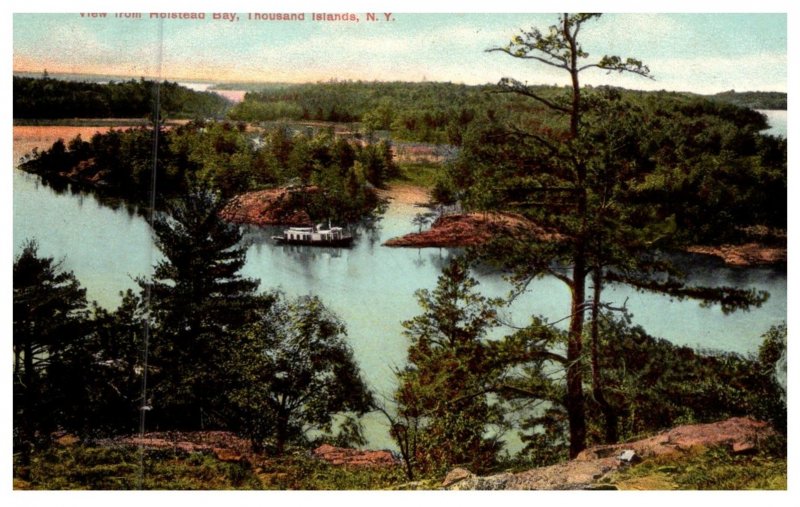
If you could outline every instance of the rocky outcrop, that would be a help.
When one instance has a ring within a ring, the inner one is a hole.
[[[756,450],[761,442],[775,435],[774,430],[766,423],[747,418],[732,418],[727,420],[709,424],[683,425],[649,438],[629,443],[595,447],[585,450],[577,456],[576,461],[587,461],[617,455],[624,449],[632,449],[640,456],[644,458],[686,451],[694,447],[702,446],[706,447],[725,446],[735,453],[751,452]]]
[[[726,244],[718,246],[692,246],[686,249],[691,253],[709,255],[721,258],[727,264],[731,266],[742,267],[747,267],[759,265],[776,264],[785,263],[787,260],[787,248],[784,246],[768,246],[758,243],[748,243],[739,245]]]
[[[577,490],[588,489],[597,481],[620,467],[621,461],[614,457],[587,461],[572,461],[515,473],[505,473],[482,477],[473,474],[463,469],[457,469],[449,473],[442,484],[442,489],[453,490]]]
[[[400,464],[399,460],[389,451],[381,450],[376,451],[334,447],[328,444],[323,444],[312,451],[314,456],[333,465],[360,467],[393,467]]]
[[[429,247],[448,248],[476,246],[483,244],[495,237],[502,235],[514,235],[518,237],[529,237],[531,241],[556,241],[561,237],[556,233],[547,231],[519,215],[506,213],[466,213],[441,216],[434,222],[429,230],[405,235],[385,242],[384,246],[423,248]],[[726,244],[715,246],[690,246],[685,250],[690,253],[714,256],[720,258],[729,266],[742,267],[779,264],[787,262],[787,249],[785,245],[771,246],[757,241],[738,245]]]
[[[312,194],[319,191],[317,187],[307,187],[301,189],[280,188],[249,192],[235,196],[225,206],[220,214],[224,220],[235,223],[255,225],[259,226],[274,225],[305,226],[312,225],[312,221],[307,212],[299,207],[298,203],[302,202],[301,192]]]
[[[383,245],[393,247],[412,247],[416,248],[433,247],[465,247],[483,244],[498,236],[512,234],[518,236],[529,237],[533,240],[552,240],[557,239],[557,235],[545,231],[520,215],[505,213],[468,213],[441,216],[434,222],[429,230],[418,233],[413,233],[389,240]]]
[[[255,456],[252,451],[250,441],[236,436],[232,433],[224,431],[196,431],[194,432],[152,432],[139,436],[120,437],[112,440],[102,441],[98,443],[110,446],[116,445],[139,446],[150,449],[168,449],[188,453],[212,453],[219,461],[234,462],[247,461],[256,462]]]
[[[559,490],[594,489],[615,489],[614,485],[597,485],[599,481],[613,472],[641,459],[672,453],[682,453],[698,447],[726,446],[734,453],[754,452],[766,439],[776,434],[767,424],[747,418],[733,418],[716,423],[680,426],[646,439],[622,444],[594,447],[584,451],[573,461],[516,473],[505,473],[482,477],[476,475],[462,468],[457,468],[448,473],[441,485],[441,489],[456,490]]]

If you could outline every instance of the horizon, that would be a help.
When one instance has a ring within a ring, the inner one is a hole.
[[[383,80],[345,79],[330,78],[313,81],[288,82],[284,81],[243,81],[205,80],[176,77],[177,78],[160,78],[162,82],[171,82],[183,86],[187,84],[200,84],[212,86],[219,85],[242,85],[246,86],[267,85],[276,85],[293,86],[334,83],[435,83],[461,85],[471,87],[492,86],[497,84],[491,82],[470,84],[448,81],[435,81],[431,80],[419,81]],[[49,72],[46,68],[41,71],[13,70],[13,76],[35,78],[43,78],[46,70],[49,78],[67,81],[88,82],[115,81],[119,82],[143,79],[147,81],[155,81],[159,78],[154,76],[144,76],[80,73]],[[706,93],[702,93],[685,90],[672,90],[658,89],[648,90],[611,85],[596,85],[586,84],[581,88],[591,88],[603,86],[608,86],[634,92],[656,93],[660,92],[706,96],[716,95],[730,92],[739,93],[781,93],[788,96],[788,92],[779,90],[756,89],[758,90],[730,89]],[[554,85],[540,84],[532,86],[548,86],[567,87],[570,85]],[[91,80],[80,81],[81,77],[92,78]],[[202,91],[216,91],[211,89]]]
[[[522,28],[537,27],[544,30],[557,20],[554,14],[393,14],[376,13],[371,23],[364,13],[356,13],[359,22],[311,21],[307,14],[304,21],[249,21],[246,13],[234,13],[239,21],[211,20],[88,18],[75,14],[13,14],[13,73],[37,73],[112,76],[214,84],[295,84],[333,81],[444,82],[471,85],[495,84],[503,77],[513,77],[532,84],[561,86],[567,82],[563,70],[485,51],[503,45]],[[607,54],[638,58],[650,67],[655,80],[624,74],[611,74],[593,69],[582,74],[581,83],[594,86],[611,85],[631,90],[688,92],[707,95],[731,90],[787,92],[787,14],[619,14],[613,13],[587,24],[581,36],[584,49],[593,55],[588,62]]]

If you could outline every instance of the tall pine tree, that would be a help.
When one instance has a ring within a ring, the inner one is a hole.
[[[148,400],[151,410],[148,419],[159,426],[192,429],[222,425],[216,414],[232,372],[225,370],[226,359],[237,347],[235,331],[252,319],[260,300],[255,294],[259,282],[238,275],[245,261],[245,249],[239,244],[242,236],[238,227],[220,220],[219,215],[223,202],[217,193],[207,188],[195,187],[183,197],[171,203],[166,213],[155,219],[153,225],[157,246],[165,258],[156,265],[152,279],[139,281],[145,293],[149,292],[152,306],[151,379],[152,389]]]
[[[623,101],[615,90],[603,89],[586,94],[580,84],[581,73],[593,69],[651,77],[648,67],[636,59],[604,56],[592,63],[585,63],[588,56],[577,39],[582,26],[600,14],[564,14],[546,33],[533,28],[513,38],[508,45],[490,50],[561,69],[569,76],[571,85],[566,94],[533,86],[508,78],[502,79],[497,90],[528,99],[531,108],[508,116],[509,121],[494,120],[468,131],[453,178],[463,190],[466,205],[474,209],[517,212],[526,217],[543,232],[536,238],[526,231],[499,239],[483,251],[484,257],[507,268],[521,288],[540,276],[550,275],[565,283],[571,295],[564,366],[566,370],[563,404],[569,424],[570,457],[576,456],[586,445],[585,398],[584,390],[586,313],[589,309],[596,323],[603,287],[609,281],[628,284],[638,289],[662,292],[678,298],[694,298],[706,303],[721,303],[725,312],[763,303],[765,294],[726,288],[690,287],[663,252],[676,246],[676,220],[668,211],[671,195],[655,194],[642,184],[653,167],[641,153],[644,133],[640,127],[645,117],[641,109]],[[613,440],[614,415],[603,401],[602,378],[599,371],[597,331],[593,328],[590,352],[594,396],[605,411],[609,426],[608,437]],[[587,281],[592,281],[594,292],[587,295]]]

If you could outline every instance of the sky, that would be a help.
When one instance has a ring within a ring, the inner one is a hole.
[[[537,27],[545,30],[558,19],[555,14],[428,14],[394,13],[388,22],[383,12],[375,12],[378,21],[368,21],[365,12],[353,10],[359,21],[313,21],[310,9],[302,21],[256,21],[239,12],[238,21],[214,20],[210,11],[205,20],[139,19],[89,18],[76,14],[13,14],[13,71],[81,73],[202,81],[311,82],[323,80],[442,81],[471,84],[496,83],[501,77],[512,77],[533,84],[568,84],[566,73],[531,61],[523,61],[486,49],[504,45],[522,29]],[[715,13],[626,14],[612,13],[584,25],[579,37],[592,62],[607,54],[638,58],[650,67],[654,81],[632,75],[610,74],[597,70],[584,73],[582,83],[591,85],[612,84],[632,89],[689,91],[701,94],[732,90],[787,91],[787,13]]]

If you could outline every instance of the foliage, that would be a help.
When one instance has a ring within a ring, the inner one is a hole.
[[[264,489],[275,490],[374,490],[389,489],[403,482],[404,478],[400,467],[351,467],[331,465],[319,459],[311,458],[304,452],[291,452],[282,457],[270,458],[262,464],[263,471],[260,475]]]
[[[732,240],[740,231],[730,224],[745,226],[756,223],[779,227],[786,222],[773,196],[785,194],[785,152],[780,156],[783,140],[757,134],[765,127],[763,115],[752,111],[678,96],[673,102],[654,95],[623,94],[614,88],[582,89],[579,83],[581,73],[594,68],[649,76],[649,69],[637,59],[605,56],[592,63],[576,37],[581,27],[599,14],[564,14],[546,33],[533,28],[513,38],[506,46],[491,50],[561,69],[571,77],[572,86],[560,94],[504,77],[496,91],[525,99],[528,105],[485,122],[472,124],[465,133],[459,158],[449,168],[450,178],[437,186],[437,194],[459,196],[468,209],[519,213],[544,231],[535,239],[524,232],[500,237],[476,252],[480,258],[503,267],[520,289],[544,274],[563,281],[570,288],[569,326],[565,349],[566,387],[561,405],[566,408],[570,431],[570,456],[575,456],[585,445],[585,407],[583,361],[589,360],[592,370],[592,394],[602,407],[609,426],[608,439],[614,440],[615,415],[603,398],[599,357],[607,353],[598,347],[596,328],[589,328],[590,354],[583,355],[586,309],[595,317],[602,306],[602,288],[609,282],[624,283],[641,290],[660,292],[678,298],[694,298],[705,304],[720,304],[724,312],[761,305],[768,294],[725,287],[692,287],[685,284],[683,275],[663,252],[692,242]],[[591,297],[585,292],[590,278],[595,292]]]
[[[221,462],[206,454],[187,454],[173,450],[141,450],[128,447],[93,447],[80,445],[67,447],[57,447],[35,456],[29,479],[22,483],[15,483],[15,489],[58,490],[131,490],[135,489],[156,490],[262,489],[262,484],[247,462],[237,463]]]
[[[270,300],[259,300],[255,295],[258,281],[241,277],[238,273],[245,261],[245,249],[239,245],[242,237],[238,227],[225,222],[218,216],[223,204],[218,194],[206,188],[197,187],[180,199],[171,203],[167,214],[158,216],[153,223],[157,246],[165,258],[156,264],[152,278],[138,280],[145,298],[151,297],[151,341],[152,389],[147,404],[154,408],[148,416],[158,425],[174,428],[191,429],[201,428],[206,424],[219,424],[216,412],[225,399],[227,386],[235,372],[228,369],[227,360],[241,345],[236,330],[255,318],[255,312],[259,305],[268,305]]]
[[[283,456],[264,459],[255,468],[247,462],[230,463],[222,462],[206,453],[188,453],[172,450],[145,450],[143,456],[139,449],[128,447],[94,447],[79,445],[67,447],[58,447],[34,455],[30,478],[26,480],[16,475],[19,463],[15,462],[14,490],[129,490],[141,487],[146,490],[372,490],[392,488],[404,481],[399,467],[346,467],[331,465],[308,455],[305,451],[294,451]]]
[[[142,79],[104,84],[61,80],[49,78],[34,78],[13,76],[14,118],[28,119],[37,118],[138,118],[152,116],[155,104],[154,97],[158,89],[161,115],[176,118],[217,118],[222,116],[230,105],[226,99],[215,93],[194,91],[173,82],[158,83]]]
[[[787,94],[783,92],[736,92],[734,89],[709,96],[710,100],[727,103],[739,106],[753,109],[774,110],[787,110]]]
[[[632,326],[624,320],[605,315],[601,328],[603,355],[601,363],[607,393],[619,416],[621,439],[628,439],[637,435],[686,423],[715,421],[735,416],[750,416],[774,423],[782,418],[785,426],[785,403],[781,406],[782,391],[768,368],[758,360],[733,353],[709,352],[699,353],[688,347],[675,346],[665,340],[649,337],[641,327]],[[601,441],[602,437],[596,434],[592,440]],[[774,330],[767,333],[765,337],[774,334]]]
[[[410,341],[408,366],[398,372],[399,385],[394,397],[397,404],[397,415],[389,417],[392,424],[391,433],[400,446],[409,480],[416,470],[439,473],[456,464],[464,464],[474,471],[485,470],[493,464],[501,447],[497,437],[502,427],[502,418],[498,404],[488,397],[492,381],[498,367],[485,340],[487,331],[497,324],[495,305],[500,303],[496,300],[488,300],[473,291],[478,283],[470,277],[464,260],[456,260],[444,269],[433,292],[421,290],[416,293],[423,314],[403,323]]]
[[[144,314],[141,300],[131,289],[123,294],[120,306],[115,311],[108,311],[93,303],[91,311],[91,318],[87,323],[87,330],[63,356],[63,360],[50,367],[52,377],[62,380],[51,388],[61,401],[59,411],[56,417],[60,429],[85,438],[95,438],[118,434],[130,434],[138,429],[140,409],[142,405],[143,342],[142,337]]]
[[[58,410],[65,400],[59,400],[56,391],[65,379],[52,373],[62,363],[72,347],[77,346],[80,338],[85,331],[86,309],[85,291],[73,273],[62,269],[62,265],[51,257],[40,257],[37,242],[31,239],[24,244],[22,252],[13,260],[13,344],[14,452],[21,453],[23,465],[28,466],[31,450],[35,447],[49,445],[50,434],[56,427]]]
[[[398,164],[398,174],[395,178],[399,181],[423,188],[432,188],[436,184],[438,176],[442,171],[442,165],[428,162],[407,162]]]
[[[238,422],[238,430],[251,438],[255,448],[260,449],[267,443],[278,455],[282,453],[287,443],[303,443],[308,441],[310,430],[330,431],[336,414],[348,413],[362,414],[371,408],[372,396],[361,376],[346,339],[345,325],[321,303],[317,297],[308,296],[290,300],[278,293],[272,306],[260,315],[258,319],[240,331],[241,338],[239,350],[232,351],[229,368],[235,368],[238,374],[236,386],[230,393],[234,414],[231,419]],[[343,429],[358,437],[359,428],[345,422]]]
[[[419,83],[343,81],[331,81],[311,84],[272,86],[252,86],[244,101],[236,105],[229,113],[229,119],[249,122],[283,120],[300,121],[360,122],[363,133],[368,136],[376,132],[389,131],[394,139],[410,141],[444,143],[461,146],[466,129],[488,119],[505,116],[511,111],[526,107],[522,97],[492,94],[492,86],[467,86],[462,84],[425,82]],[[680,99],[701,102],[711,101],[754,109],[785,109],[786,94],[775,92],[726,92],[705,96],[686,93],[642,92],[620,91],[624,96],[655,97],[667,95]],[[643,70],[644,65],[611,56],[596,62],[600,69],[618,71],[624,67],[633,70]],[[560,96],[564,90],[554,86],[531,86],[537,95],[547,99]],[[511,53],[523,48],[522,44],[507,48]],[[523,33],[520,37],[532,35],[532,31]],[[543,116],[551,115],[544,109]]]
[[[14,339],[15,449],[25,463],[35,443],[49,444],[50,434],[57,429],[90,439],[135,431],[143,414],[147,414],[147,427],[170,430],[233,429],[251,437],[259,447],[269,439],[280,453],[287,442],[302,442],[311,428],[338,443],[363,442],[359,424],[351,418],[370,409],[372,400],[345,339],[345,326],[314,296],[291,301],[276,293],[256,294],[257,283],[238,274],[246,259],[240,229],[219,219],[222,203],[218,193],[197,186],[183,198],[170,203],[168,213],[157,216],[152,225],[163,259],[156,264],[152,277],[138,279],[142,293],[126,292],[119,308],[112,312],[93,306],[91,314],[85,311],[84,291],[71,273],[61,273],[53,259],[39,259],[35,242],[30,242],[15,262],[15,320]],[[336,422],[339,434],[331,433]]]
[[[634,229],[614,227],[625,222],[626,210],[622,210],[622,217],[614,216],[613,203],[627,203],[609,191],[615,180],[613,173],[625,169],[625,152],[615,151],[616,137],[628,133],[624,128],[608,136],[612,142],[595,143],[590,142],[592,121],[584,117],[594,109],[589,101],[581,100],[580,73],[592,68],[649,76],[649,69],[638,60],[607,55],[592,63],[584,63],[589,56],[578,41],[578,34],[584,23],[597,18],[599,14],[565,14],[545,33],[533,28],[514,37],[507,45],[490,49],[521,59],[528,59],[560,69],[571,77],[571,85],[566,96],[550,96],[515,79],[503,78],[498,85],[498,91],[522,97],[554,114],[562,114],[565,120],[541,124],[533,117],[523,114],[495,128],[496,138],[507,143],[498,147],[496,142],[486,146],[489,156],[472,161],[471,155],[484,149],[479,142],[473,150],[467,149],[461,167],[491,173],[488,177],[459,180],[472,194],[472,207],[507,210],[509,203],[518,203],[522,213],[559,240],[543,242],[500,242],[501,249],[489,254],[489,259],[513,271],[517,281],[524,286],[533,278],[550,273],[570,288],[571,297],[565,359],[566,385],[563,401],[568,416],[570,436],[570,457],[574,457],[584,448],[586,435],[582,364],[586,279],[592,271],[598,277],[611,253],[601,252],[604,245],[621,243],[616,236],[607,242],[604,233],[628,233]],[[603,125],[614,129],[621,123],[601,123],[600,130],[604,135]],[[521,177],[523,181],[501,176],[504,172]],[[604,223],[606,209],[612,210],[608,221]],[[530,157],[520,164],[520,153]],[[600,239],[599,247],[592,243]],[[519,188],[510,187],[519,182]]]
[[[764,334],[761,356],[757,358],[714,351],[700,352],[650,336],[640,326],[632,326],[628,318],[603,313],[600,327],[601,349],[600,366],[606,399],[616,415],[617,434],[623,442],[682,424],[711,422],[737,416],[748,416],[772,423],[774,428],[786,433],[786,405],[783,390],[774,374],[775,357],[780,358],[785,348],[785,326],[776,326]],[[548,403],[522,419],[520,427],[527,431],[521,437],[526,444],[523,453],[528,462],[539,466],[564,460],[568,433],[564,406],[560,401],[563,391],[563,378],[541,374],[552,366],[526,360],[509,373],[504,382],[508,388],[502,393],[510,400],[524,401],[533,396]],[[587,438],[590,444],[606,444],[606,421],[597,400],[590,397],[587,401]],[[525,357],[520,351],[509,356]]]
[[[335,122],[362,122],[364,133],[370,135],[377,131],[390,130],[393,138],[411,141],[460,144],[460,132],[481,112],[491,110],[492,98],[481,92],[486,88],[459,84],[424,82],[420,83],[331,81],[323,83],[291,85],[247,93],[243,102],[236,105],[229,113],[230,119],[252,122],[278,120],[311,120]]]

